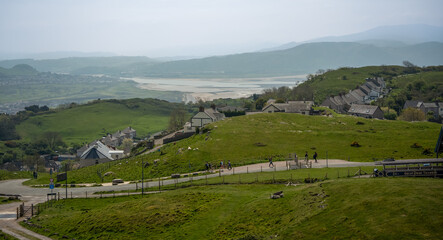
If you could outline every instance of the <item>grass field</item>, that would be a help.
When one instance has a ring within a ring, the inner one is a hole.
[[[33,178],[32,177],[32,172],[24,171],[10,172],[12,171],[2,170],[0,168],[0,180],[17,179]]]
[[[114,172],[113,176],[105,177],[104,181],[110,181],[114,178],[121,178],[125,180],[136,180],[141,179],[141,167],[142,161],[150,163],[144,170],[145,178],[151,178],[169,176],[174,173],[186,173],[204,170],[206,161],[211,162],[215,167],[222,159],[226,163],[229,159],[234,166],[238,166],[267,161],[266,157],[273,156],[275,160],[282,160],[290,153],[297,153],[301,158],[307,150],[310,158],[316,150],[320,159],[326,159],[326,151],[329,159],[348,159],[352,161],[367,161],[382,160],[386,158],[403,159],[428,158],[434,156],[422,154],[425,149],[432,152],[440,130],[440,125],[435,123],[373,120],[335,114],[333,117],[319,116],[307,116],[296,114],[273,113],[275,114],[260,114],[231,118],[209,125],[210,132],[166,145],[160,151],[123,160],[110,164],[101,164],[73,171],[70,174],[74,183],[102,181],[97,174],[97,170],[103,174],[109,171]],[[46,184],[49,177],[41,173],[39,179],[26,184]],[[359,142],[360,147],[351,147],[353,141]],[[415,142],[419,148],[412,147]]]
[[[348,179],[332,180],[311,184],[304,184],[296,186],[286,186],[282,184],[242,184],[195,187],[148,195],[143,198],[137,196],[97,199],[70,199],[58,202],[31,220],[41,228],[32,227],[30,229],[59,240],[62,236],[79,239],[129,239],[271,239],[422,239],[440,239],[443,233],[442,198],[443,186],[441,179],[389,178],[380,179]],[[286,196],[276,200],[269,199],[270,194],[282,190]]]
[[[63,140],[67,143],[85,143],[102,137],[107,133],[112,133],[130,126],[137,131],[137,136],[141,137],[146,136],[150,133],[158,132],[167,128],[170,112],[178,105],[155,99],[131,99],[129,100],[107,101],[102,101],[98,103],[83,105],[54,113],[35,116],[28,119],[17,126],[17,131],[24,140],[37,140],[44,132],[51,131],[59,132],[63,136]]]

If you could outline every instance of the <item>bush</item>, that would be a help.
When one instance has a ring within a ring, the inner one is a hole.
[[[384,118],[388,120],[395,120],[397,117],[398,116],[394,113],[384,113]]]
[[[431,152],[430,148],[425,148],[422,153],[424,155],[432,155],[432,150]]]
[[[400,120],[409,121],[423,121],[426,119],[425,115],[421,110],[414,108],[408,108],[403,111],[403,112],[399,117]]]
[[[422,146],[417,143],[412,144],[410,147],[413,148],[422,148]]]
[[[18,147],[18,144],[14,141],[8,141],[4,143],[5,146],[10,148],[14,148]]]
[[[360,147],[361,146],[357,141],[353,141],[351,144],[351,147]]]

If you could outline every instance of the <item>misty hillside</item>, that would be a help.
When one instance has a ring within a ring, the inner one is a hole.
[[[302,74],[315,72],[319,69],[332,69],[345,66],[352,67],[356,67],[372,65],[400,65],[405,59],[420,66],[427,65],[438,65],[443,64],[443,43],[432,42],[402,47],[377,47],[373,45],[367,44],[344,42],[330,42],[326,43],[311,43],[300,45],[290,49],[278,51],[266,52],[249,53],[189,60],[168,62],[147,66],[137,74],[152,77],[222,77],[241,76],[245,77],[260,76],[268,76]]]
[[[341,67],[357,67],[375,65],[400,65],[405,59],[419,66],[439,65],[443,64],[443,43],[437,42],[430,42],[413,45],[396,45],[393,41],[390,47],[379,47],[372,44],[368,44],[349,42],[321,42],[319,43],[307,43],[285,50],[266,52],[259,52],[220,56],[197,59],[163,62],[158,62],[146,57],[111,57],[89,58],[71,58],[44,60],[16,60],[0,61],[0,67],[9,67],[15,64],[28,64],[40,71],[49,71],[59,73],[84,74],[102,74],[131,77],[137,76],[148,77],[250,77],[279,76],[312,73],[320,69],[333,69]]]
[[[260,51],[264,52],[289,49],[305,43],[322,42],[356,42],[374,45],[380,47],[402,47],[409,45],[430,42],[443,42],[443,27],[439,27],[422,24],[411,24],[409,25],[404,25],[382,26],[365,31],[357,33],[340,36],[329,36],[310,40],[303,42],[291,42],[271,48],[263,49]]]
[[[26,64],[31,66],[42,72],[64,73],[77,74],[98,74],[119,75],[126,72],[135,72],[141,63],[143,67],[157,62],[157,61],[147,57],[139,56],[119,56],[117,57],[75,57],[55,59],[36,60],[32,59],[26,59],[8,60],[0,61],[0,67],[6,68],[10,68],[18,64]]]

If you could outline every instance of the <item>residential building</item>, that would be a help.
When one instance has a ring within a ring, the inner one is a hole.
[[[348,109],[348,114],[355,116],[367,118],[373,118],[382,119],[384,118],[384,114],[380,107],[372,105],[366,105],[352,104],[349,110]]]
[[[202,107],[200,107],[199,111],[196,115],[192,117],[191,122],[191,127],[202,127],[210,123],[225,119],[225,115],[212,108],[208,108],[206,109]]]
[[[314,105],[314,101],[290,101],[286,103],[272,103],[266,106],[262,109],[262,112],[269,113],[279,112],[292,113],[298,113],[306,115],[312,115],[313,111],[312,105],[313,106]]]

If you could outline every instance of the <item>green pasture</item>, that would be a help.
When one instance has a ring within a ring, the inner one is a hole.
[[[136,130],[139,137],[145,137],[150,133],[157,132],[167,128],[170,113],[175,105],[160,100],[150,99],[143,100],[139,99],[122,100],[122,102],[102,101],[98,103],[84,105],[52,113],[34,116],[23,122],[17,126],[17,131],[24,140],[36,140],[45,132],[59,132],[66,143],[85,143],[100,138],[108,133],[114,134],[117,130],[122,130],[130,126]],[[131,104],[132,100],[135,103]]]
[[[429,239],[439,239],[443,233],[442,200],[443,185],[441,179],[391,178],[353,179],[329,180],[317,183],[287,186],[283,184],[237,184],[193,187],[154,194],[108,198],[70,199],[56,202],[32,219],[33,227],[26,226],[32,230],[57,240],[63,237],[81,239],[264,239]],[[270,194],[283,190],[284,197],[279,199],[270,199]]]

